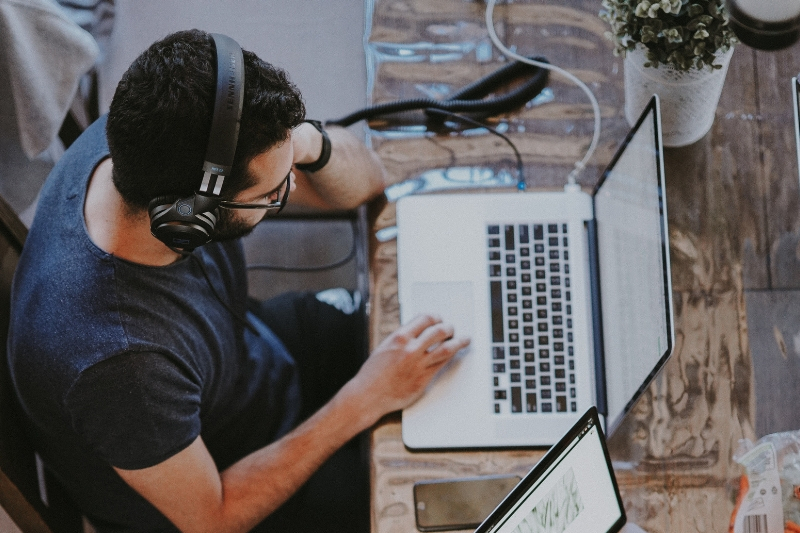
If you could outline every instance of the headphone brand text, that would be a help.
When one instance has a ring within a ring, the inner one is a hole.
[[[231,53],[229,63],[229,77],[228,81],[227,102],[227,109],[232,110],[234,106],[235,84],[236,56]]]

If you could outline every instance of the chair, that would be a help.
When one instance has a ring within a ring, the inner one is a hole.
[[[75,533],[83,531],[81,515],[52,476],[38,459],[22,428],[18,407],[11,383],[6,355],[7,340],[10,312],[10,293],[12,279],[27,231],[10,206],[0,197],[0,505],[23,533]]]

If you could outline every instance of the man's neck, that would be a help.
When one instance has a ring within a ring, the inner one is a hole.
[[[131,262],[152,266],[163,266],[173,263],[181,256],[170,249],[151,234],[148,213],[145,209],[132,210],[124,201],[112,181],[112,159],[105,159],[95,170],[90,178],[84,206],[84,217],[89,236],[98,247],[108,253]]]

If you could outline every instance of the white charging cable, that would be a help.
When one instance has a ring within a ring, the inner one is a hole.
[[[487,0],[485,15],[486,24],[490,38],[495,46],[507,57],[527,64],[557,72],[571,81],[583,90],[590,100],[594,115],[594,131],[592,140],[583,159],[575,163],[574,168],[568,175],[568,187],[574,186],[576,182],[576,177],[585,167],[595,151],[599,141],[601,126],[601,115],[599,105],[595,96],[586,84],[569,72],[557,66],[533,60],[511,51],[501,42],[494,28],[493,14],[496,0]]]

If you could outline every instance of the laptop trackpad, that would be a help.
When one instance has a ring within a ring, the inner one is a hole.
[[[431,313],[439,315],[444,321],[454,326],[456,336],[471,336],[473,331],[473,283],[469,281],[461,281],[457,282],[417,282],[412,285],[410,305],[414,312],[408,316],[409,319],[420,313]]]

